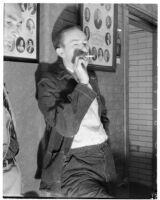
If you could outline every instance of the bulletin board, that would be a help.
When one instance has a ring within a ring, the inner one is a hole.
[[[17,3],[17,5],[20,9],[21,13],[21,16],[20,14],[22,20],[17,25],[17,30],[13,30],[11,33],[10,29],[15,26],[14,25],[12,26],[12,16],[11,14],[9,18],[6,13],[6,15],[4,15],[4,25],[8,28],[4,28],[4,37],[3,42],[4,56],[4,60],[18,61],[29,62],[37,62],[38,60],[38,45],[39,47],[38,33],[39,25],[38,27],[39,6],[38,4],[34,3]],[[19,16],[19,9],[17,9],[18,14]]]
[[[94,55],[94,57],[90,59],[89,64],[90,68],[93,68],[97,70],[111,71],[115,71],[116,63],[116,41],[117,19],[117,5],[115,4],[93,4],[90,3],[86,4],[82,4],[81,7],[81,23],[83,30],[86,35],[89,42],[90,48],[90,54]]]

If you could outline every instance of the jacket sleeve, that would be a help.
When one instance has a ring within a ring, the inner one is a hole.
[[[61,96],[61,92],[57,85],[56,81],[48,79],[43,79],[39,82],[38,87],[38,104],[40,109],[44,116],[47,123],[51,126],[55,128],[57,132],[66,137],[71,137],[73,136],[77,133],[82,120],[93,100],[95,99],[96,95],[96,93],[85,85],[79,83],[74,89],[73,92],[68,95],[68,101],[66,102],[63,101]]]

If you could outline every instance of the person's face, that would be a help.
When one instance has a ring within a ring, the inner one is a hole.
[[[102,57],[103,53],[102,54],[102,50],[99,50],[99,57]]]
[[[89,11],[90,10],[86,9],[86,18],[89,19],[90,15],[89,16]]]
[[[93,56],[94,54],[93,60],[96,60],[97,58],[97,52],[96,48],[93,48],[92,51]]]
[[[22,21],[21,11],[19,5],[17,4],[6,3],[4,6],[4,50],[5,48],[9,49],[15,39],[18,37],[21,29]]]
[[[29,41],[29,46],[32,46],[32,41]]]
[[[89,49],[89,47],[87,39],[85,33],[78,29],[72,29],[74,30],[70,30],[64,33],[63,40],[63,45],[61,45],[61,47],[56,50],[58,55],[61,57],[62,57],[64,63],[66,63],[71,66],[73,66],[73,58],[76,50],[80,50],[86,53],[88,53]]]
[[[108,55],[109,57],[108,52],[109,51],[105,51],[104,57],[105,55],[105,60],[108,60]]]
[[[28,26],[29,24],[30,29],[33,29],[33,23],[30,19],[28,22]]]
[[[110,40],[111,38],[109,32],[107,35],[107,39]]]
[[[24,45],[23,40],[20,40],[20,46],[23,46]]]

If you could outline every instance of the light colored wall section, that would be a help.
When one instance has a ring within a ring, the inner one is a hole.
[[[38,190],[39,185],[39,181],[35,180],[35,174],[37,167],[37,154],[39,142],[43,134],[44,126],[44,121],[42,116],[38,108],[37,102],[35,98],[35,85],[34,74],[37,68],[37,64],[26,63],[20,62],[4,62],[4,81],[6,82],[6,86],[9,92],[10,99],[13,106],[16,121],[17,129],[17,135],[20,147],[20,150],[17,159],[20,168],[22,173],[23,191],[24,192],[32,190]]]
[[[130,62],[129,69],[129,143],[130,147],[129,172],[129,176],[131,181],[139,182],[151,186],[152,184],[152,144],[153,140],[152,129],[153,120],[152,113],[152,68],[153,70],[152,63],[152,33],[142,30],[137,31],[135,26],[130,25],[129,46],[129,64]]]

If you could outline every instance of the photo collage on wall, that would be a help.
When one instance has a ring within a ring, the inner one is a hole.
[[[114,17],[114,4],[84,4],[83,11],[83,30],[86,35],[90,45],[90,54],[94,55],[94,57],[90,59],[90,64],[100,65],[105,66],[112,66],[113,58],[113,35],[114,23],[113,25]]]
[[[15,36],[10,36],[10,38],[8,38],[9,43],[4,44],[4,56],[9,56],[19,58],[23,58],[36,59],[37,53],[37,4],[35,3],[18,3],[18,5],[20,8],[21,12],[22,22],[21,27],[20,27],[18,36],[14,37]],[[6,34],[7,36],[7,33],[3,33]]]

